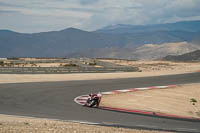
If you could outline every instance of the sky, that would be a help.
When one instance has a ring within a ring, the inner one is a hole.
[[[138,25],[170,23],[179,21],[200,20],[200,0],[0,0],[0,29],[6,29],[24,33],[30,33],[62,30],[71,27],[78,28],[83,30],[92,31],[111,25],[124,24]]]

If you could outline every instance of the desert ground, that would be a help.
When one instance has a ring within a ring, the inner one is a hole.
[[[5,83],[12,83],[33,82],[38,82],[59,81],[63,81],[82,80],[88,80],[109,79],[126,78],[139,77],[158,76],[165,75],[178,74],[185,73],[189,73],[193,72],[200,71],[200,62],[187,63],[181,62],[158,61],[134,61],[114,60],[103,60],[105,61],[112,62],[117,64],[140,67],[138,68],[142,71],[140,72],[127,72],[107,73],[92,73],[62,74],[1,74],[0,77],[0,84]]]
[[[45,119],[41,119],[26,117],[13,116],[5,115],[0,115],[0,133],[111,133],[115,132],[116,133],[149,133],[168,133],[166,132],[154,131],[142,130],[128,129],[111,127],[107,127],[97,126],[93,125],[81,124],[74,122],[68,122],[53,120]]]
[[[177,62],[167,61],[145,60],[134,61],[124,60],[103,60],[101,61],[109,62],[121,65],[130,66],[132,66],[139,67],[142,72],[145,72],[144,77],[149,71],[149,73],[152,72],[156,74],[160,73],[162,75],[166,75],[182,73],[194,72],[200,70],[200,62]]]
[[[197,84],[192,84],[180,85],[174,88],[158,89],[144,90],[140,90],[132,92],[115,94],[109,95],[103,95],[101,102],[101,106],[120,108],[127,109],[133,109],[138,110],[149,111],[166,114],[176,115],[190,117],[196,118],[200,118],[200,84],[195,83]]]

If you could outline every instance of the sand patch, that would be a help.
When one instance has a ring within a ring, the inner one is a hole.
[[[131,109],[150,111],[168,114],[172,114],[177,115],[191,117],[200,118],[200,84],[189,84],[187,85],[181,85],[177,87],[173,88],[161,89],[156,89],[139,91],[109,95],[103,95],[101,103],[101,106],[114,107],[118,108]]]
[[[133,66],[137,67],[144,72],[155,72],[159,73],[159,72],[164,74],[169,73],[180,73],[193,72],[199,70],[200,70],[200,62],[180,62],[162,61],[156,61],[142,60],[138,61],[120,60],[103,60],[101,61],[108,62],[109,62],[121,65],[128,66]]]

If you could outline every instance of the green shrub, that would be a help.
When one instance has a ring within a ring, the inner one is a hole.
[[[96,65],[96,62],[90,62],[89,65]]]
[[[193,98],[191,98],[190,101],[194,106],[195,104],[196,102],[197,104],[197,100]]]
[[[2,61],[0,61],[0,66],[4,66],[4,62]]]
[[[74,67],[78,65],[74,64],[70,64],[72,63],[63,65],[65,67]]]
[[[28,122],[24,122],[25,125],[29,125],[29,123]]]

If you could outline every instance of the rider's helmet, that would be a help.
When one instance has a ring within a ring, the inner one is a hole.
[[[101,92],[98,92],[97,96],[100,97],[102,96]]]
[[[90,92],[89,96],[92,97],[95,95],[91,93]]]

